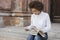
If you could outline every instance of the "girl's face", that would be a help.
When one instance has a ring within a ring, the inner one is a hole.
[[[37,15],[41,12],[40,11],[34,8],[32,8],[31,11],[32,13]]]

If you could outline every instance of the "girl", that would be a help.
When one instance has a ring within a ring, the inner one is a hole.
[[[41,2],[37,1],[33,1],[29,4],[29,8],[30,8],[32,13],[33,13],[31,16],[31,25],[27,26],[25,29],[28,31],[30,31],[30,35],[29,33],[27,40],[47,40],[48,38],[48,33],[47,35],[48,32],[51,28],[51,24],[50,19],[48,13],[43,12],[44,6]],[[45,36],[43,38],[41,34],[39,34],[39,31],[43,31],[41,32],[45,34]]]

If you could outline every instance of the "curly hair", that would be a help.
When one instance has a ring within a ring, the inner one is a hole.
[[[33,1],[29,3],[29,7],[30,9],[34,8],[40,11],[42,11],[44,8],[44,6],[42,2],[37,1]]]

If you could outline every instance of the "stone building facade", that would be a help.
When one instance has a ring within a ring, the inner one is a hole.
[[[2,0],[4,1],[0,0],[0,11],[1,9],[0,13],[3,13],[1,14],[6,13],[10,15],[8,16],[3,16],[4,24],[4,26],[12,25],[11,24],[16,26],[17,25],[19,24],[20,26],[24,25],[22,26],[26,26],[30,24],[30,15],[31,15],[29,7],[28,9],[28,4],[32,1],[39,1],[43,3],[44,5],[44,11],[48,13],[50,13],[50,4],[49,6],[50,2],[49,4],[50,0]],[[15,14],[15,16],[13,17],[11,17],[11,14]],[[18,23],[17,21],[18,18]],[[19,22],[19,20],[20,20],[20,21]],[[21,24],[21,23],[22,23],[23,24]]]
[[[1,9],[1,12],[3,14],[3,13],[8,13],[8,14],[16,14],[15,17],[7,17],[7,16],[5,16],[3,17],[4,23],[5,26],[7,26],[12,24],[12,25],[18,25],[19,24],[20,26],[25,25],[25,26],[30,24],[30,14],[32,14],[30,13],[30,9],[28,8],[28,5],[31,1],[39,1],[42,2],[44,4],[44,11],[49,13],[49,0],[3,0],[4,1],[0,0],[0,9]],[[18,17],[20,17],[18,18]],[[19,19],[17,20],[17,19]],[[22,21],[22,20],[24,20]],[[21,23],[23,23],[21,24]],[[19,18],[20,18],[20,19]],[[20,20],[20,21],[19,21]],[[18,22],[17,21],[18,21]]]

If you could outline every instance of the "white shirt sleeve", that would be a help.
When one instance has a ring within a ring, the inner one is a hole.
[[[46,20],[46,25],[43,29],[44,34],[45,33],[48,32],[51,28],[51,23],[49,15],[47,15]]]

